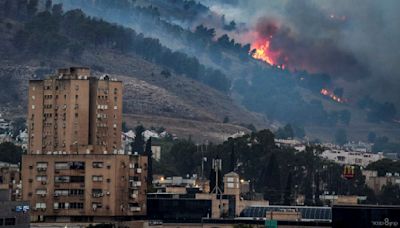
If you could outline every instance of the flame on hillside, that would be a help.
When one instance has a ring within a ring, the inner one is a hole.
[[[347,99],[346,99],[342,97],[340,97],[336,95],[331,91],[328,90],[328,89],[322,88],[324,89],[321,89],[320,93],[325,96],[328,97],[334,101],[340,103],[347,103]]]
[[[278,59],[279,59],[281,55],[281,51],[277,51],[271,50],[270,45],[270,40],[266,39],[262,39],[254,42],[251,46],[251,54],[253,58],[264,61],[270,65],[275,66],[278,68],[285,69],[285,64],[283,64],[279,63]]]

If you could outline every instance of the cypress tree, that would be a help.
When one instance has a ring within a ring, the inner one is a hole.
[[[145,142],[144,140],[143,133],[145,130],[143,126],[141,125],[140,125],[135,128],[135,133],[136,135],[133,143],[132,144],[132,151],[133,153],[136,152],[140,155],[143,155],[144,151],[144,146]]]
[[[151,136],[147,141],[145,151],[145,155],[147,156],[148,160],[147,178],[147,184],[150,189],[152,187],[153,177],[153,173],[152,156],[153,154],[151,149],[152,143]]]

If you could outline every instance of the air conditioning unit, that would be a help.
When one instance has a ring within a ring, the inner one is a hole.
[[[131,198],[136,199],[137,198],[137,194],[131,194]]]

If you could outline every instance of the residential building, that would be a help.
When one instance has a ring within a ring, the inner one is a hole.
[[[22,228],[26,228],[30,227],[29,222],[29,206],[26,202],[16,201],[12,201],[9,189],[7,185],[0,185],[0,226]]]
[[[381,189],[382,191],[383,186],[387,185],[390,183],[394,185],[396,185],[394,184],[400,185],[400,174],[398,173],[388,173],[384,176],[378,176],[378,172],[375,170],[363,170],[362,173],[365,177],[365,181],[367,186],[372,189],[375,193],[380,193]]]
[[[379,160],[384,158],[383,153],[380,152],[375,154],[373,153],[369,153],[352,151],[348,151],[337,149],[330,149],[323,151],[320,155],[320,157],[330,160],[339,164],[348,165],[358,165],[364,167],[371,163]]]
[[[31,221],[60,222],[86,222],[109,221],[115,219],[129,219],[146,215],[146,186],[147,157],[125,152],[121,148],[122,106],[122,83],[106,75],[99,78],[91,77],[89,68],[74,67],[67,69],[59,69],[57,74],[43,80],[32,80],[29,84],[28,129],[29,140],[27,154],[22,157],[22,175],[23,199],[29,201],[31,208]]]
[[[10,193],[10,198],[12,201],[21,200],[22,194],[21,187],[20,170],[19,165],[15,164],[12,164],[4,162],[0,162],[0,183],[3,187],[8,189]]]

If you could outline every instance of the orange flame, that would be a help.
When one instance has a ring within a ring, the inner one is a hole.
[[[345,103],[348,101],[344,98],[340,97],[336,95],[332,92],[327,89],[323,88],[324,89],[321,89],[320,93],[325,96],[328,97],[329,97],[333,100],[339,103]]]
[[[266,39],[267,40],[259,40],[255,42],[251,45],[252,55],[253,58],[261,60],[273,66],[276,66],[281,69],[285,69],[285,65],[283,64],[278,64],[278,59],[280,55],[280,51],[274,51],[270,49],[270,40]]]

